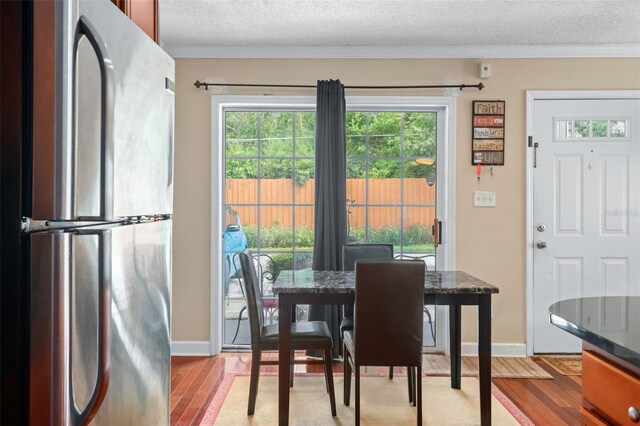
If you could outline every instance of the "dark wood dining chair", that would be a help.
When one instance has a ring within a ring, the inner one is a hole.
[[[245,290],[249,320],[252,356],[248,409],[248,415],[254,415],[259,379],[260,365],[278,365],[278,360],[261,360],[262,351],[278,350],[279,336],[278,324],[265,325],[262,295],[254,264],[253,256],[248,249],[239,254]],[[336,411],[332,364],[332,351],[333,341],[327,324],[323,321],[306,321],[292,323],[291,331],[292,362],[290,368],[290,386],[293,386],[293,364],[324,364],[326,390],[329,394],[332,416],[336,416]],[[323,360],[306,359],[302,360],[294,360],[294,350],[323,350]],[[290,319],[280,317],[280,321]]]
[[[423,311],[425,263],[419,260],[393,260],[389,261],[357,260],[355,267],[355,296],[354,329],[344,331],[344,403],[347,407],[350,403],[351,371],[355,374],[355,411],[356,425],[360,425],[360,366],[409,366],[409,377],[415,368],[415,399],[417,407],[417,424],[422,425],[422,387]]]
[[[347,271],[351,271],[355,270],[355,264],[356,260],[390,260],[394,259],[394,249],[392,244],[379,244],[374,243],[370,244],[347,244],[343,246],[342,258],[343,262],[343,270]],[[343,310],[343,318],[341,322],[340,329],[341,336],[343,336],[345,330],[353,330],[353,305],[344,305]],[[415,402],[413,398],[412,372],[408,370],[408,393],[410,402]],[[393,379],[393,367],[389,367],[389,378]]]
[[[391,260],[394,256],[393,244],[347,244],[343,246],[342,257],[342,265],[344,271],[355,271],[355,260]],[[340,330],[342,336],[345,330],[353,330],[353,305],[343,305],[343,318],[340,325]]]

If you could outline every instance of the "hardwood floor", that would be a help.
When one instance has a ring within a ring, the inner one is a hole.
[[[202,419],[225,374],[230,373],[249,373],[251,353],[234,352],[215,357],[171,357],[171,425],[198,425]],[[525,379],[493,379],[493,383],[525,413],[535,425],[578,425],[580,421],[581,391],[581,376],[563,376],[539,358],[534,357],[535,362],[552,375],[555,380]],[[322,366],[299,366],[295,368],[305,368],[307,372],[322,373]],[[277,366],[263,366],[261,372],[277,372]],[[333,371],[342,373],[342,363],[335,362]],[[264,354],[265,359],[277,359],[276,352]],[[387,371],[385,367],[381,367],[381,374]]]
[[[553,376],[554,380],[526,379],[508,379],[496,378],[492,381],[535,425],[580,425],[580,409],[582,401],[581,388],[582,376],[564,376],[540,359],[534,356],[534,361]]]

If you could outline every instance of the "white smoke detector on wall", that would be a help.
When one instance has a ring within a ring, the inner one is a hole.
[[[479,78],[485,79],[490,78],[491,74],[491,64],[489,63],[480,63],[479,66]]]

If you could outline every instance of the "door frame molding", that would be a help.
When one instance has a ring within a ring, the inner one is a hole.
[[[525,244],[526,266],[525,272],[526,286],[526,350],[527,356],[533,356],[534,317],[533,319],[533,288],[534,280],[533,273],[534,245],[533,200],[533,150],[530,146],[526,148],[526,197]],[[529,135],[533,137],[533,113],[534,101],[539,100],[597,100],[620,99],[640,99],[640,90],[557,90],[539,91],[526,91],[526,130],[525,141]]]
[[[223,194],[223,179],[219,172],[224,170],[223,151],[224,130],[221,125],[225,108],[260,107],[270,106],[274,109],[285,109],[289,106],[308,108],[315,111],[316,96],[211,95],[211,235],[210,246],[211,250],[210,295],[210,324],[209,355],[219,355],[222,349],[223,323],[220,319],[219,310],[223,300],[222,288],[219,284],[222,265],[222,248],[223,218],[222,209],[224,205]],[[399,111],[409,109],[418,111],[438,109],[443,111],[443,120],[438,122],[438,130],[442,135],[444,143],[439,149],[438,157],[444,167],[437,167],[437,180],[444,183],[438,208],[443,224],[446,240],[441,246],[441,262],[438,267],[447,270],[455,270],[456,264],[455,252],[456,196],[456,148],[457,96],[426,96],[422,97],[404,96],[346,96],[347,110],[372,110],[376,108],[384,108],[389,111]],[[437,311],[442,328],[438,327],[438,332],[445,336],[449,333],[448,315],[446,311]],[[439,348],[449,353],[449,341],[444,337]]]

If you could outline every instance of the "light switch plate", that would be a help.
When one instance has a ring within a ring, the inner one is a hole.
[[[495,192],[489,191],[474,191],[474,207],[495,207],[496,203],[496,196]]]

